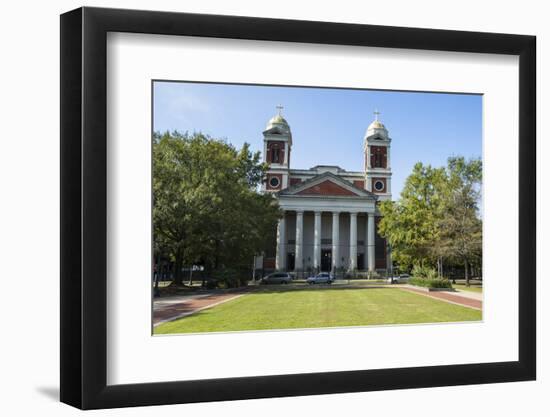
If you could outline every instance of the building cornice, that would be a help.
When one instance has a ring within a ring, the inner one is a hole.
[[[328,172],[324,172],[298,184],[289,187],[277,193],[278,196],[287,196],[296,195],[302,191],[328,180],[356,194],[356,196],[345,196],[345,198],[359,198],[364,199],[377,200],[377,196],[373,193],[357,186],[338,175]],[[317,198],[326,198],[330,195],[307,195]]]

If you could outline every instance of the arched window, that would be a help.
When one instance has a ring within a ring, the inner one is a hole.
[[[371,163],[373,168],[385,168],[386,163],[385,152],[385,151],[383,147],[372,147],[372,154]]]
[[[274,144],[273,146],[272,144],[271,157],[272,155],[271,162],[274,163],[279,163],[280,161],[280,150],[278,144]]]
[[[379,149],[377,149],[375,153],[375,168],[382,167],[382,162],[381,153]]]

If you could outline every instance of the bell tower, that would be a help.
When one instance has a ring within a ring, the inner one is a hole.
[[[269,163],[269,168],[266,181],[263,187],[263,191],[273,192],[277,192],[289,186],[289,176],[290,162],[292,143],[292,136],[289,124],[282,115],[283,106],[277,105],[277,114],[269,120],[263,133],[264,139],[264,162]]]
[[[364,138],[365,172],[365,188],[379,196],[379,200],[391,200],[391,164],[390,151],[391,139],[386,128],[379,119],[380,112],[374,111],[375,119],[368,127]]]

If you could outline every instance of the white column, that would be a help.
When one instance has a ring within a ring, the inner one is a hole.
[[[369,169],[371,168],[370,147],[371,146],[367,145],[366,157],[367,161],[367,168]]]
[[[363,254],[364,252],[363,261],[363,265],[358,266],[365,271],[369,270],[368,269],[368,214],[366,214],[365,217],[365,221],[364,232],[365,230],[364,239],[364,249]]]
[[[350,247],[349,245],[350,260],[349,267],[351,271],[357,269],[357,213],[350,213]]]
[[[276,267],[277,270],[284,270],[286,262],[286,229],[285,214],[283,211],[283,217],[279,221],[277,230]]]
[[[339,260],[339,212],[333,212],[332,231],[332,270],[335,271],[338,267],[340,263]]]
[[[375,271],[375,221],[374,214],[368,213],[367,230],[367,247],[368,271]]]
[[[296,211],[296,228],[295,251],[295,271],[299,271],[303,270],[303,211]]]
[[[321,251],[321,212],[317,211],[314,214],[314,249],[313,266],[315,270],[320,269]]]

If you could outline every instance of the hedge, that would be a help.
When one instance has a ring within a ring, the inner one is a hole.
[[[445,288],[452,289],[451,283],[448,279],[444,278],[433,278],[431,279],[414,277],[409,280],[409,284],[423,287],[432,288]]]

